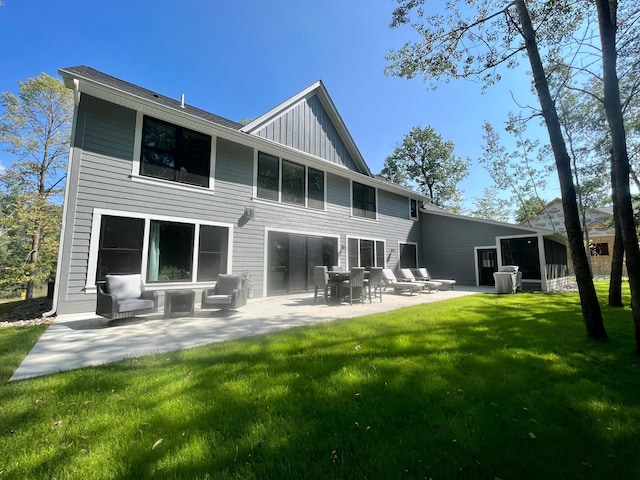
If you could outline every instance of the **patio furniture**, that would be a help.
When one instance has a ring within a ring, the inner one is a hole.
[[[153,291],[144,291],[140,274],[134,274],[118,275],[110,274],[105,276],[105,281],[98,281],[96,284],[97,289],[96,310],[96,314],[113,320],[152,313],[156,313],[158,309],[158,302],[157,293]]]
[[[418,280],[413,274],[410,269],[405,268],[399,270],[401,276],[400,280],[418,283],[423,285],[423,289],[430,293],[433,289],[437,292],[442,284],[438,282],[434,281],[424,280],[420,279]]]
[[[414,292],[415,293],[420,293],[424,286],[414,282],[402,282],[398,280],[393,272],[389,269],[383,269],[383,275],[386,287],[391,287],[396,294],[405,292],[409,292],[412,296]]]
[[[380,302],[382,302],[382,292],[384,285],[384,281],[382,269],[381,267],[370,267],[368,278],[365,279],[365,286],[367,287],[370,304],[372,301],[372,290],[374,298],[377,294],[380,298]]]
[[[449,287],[452,291],[456,283],[456,280],[450,279],[435,279],[431,277],[429,273],[427,268],[422,267],[415,269],[417,274],[414,276],[419,280],[433,281],[436,282],[441,283],[443,287]]]
[[[190,289],[182,289],[180,290],[169,290],[165,292],[164,311],[164,318],[168,319],[174,316],[194,316],[195,291]]]
[[[314,304],[316,304],[319,292],[323,292],[322,293],[323,298],[326,305],[329,294],[329,278],[328,271],[326,266],[314,266],[313,268],[314,288],[315,286],[314,297]]]
[[[341,285],[342,289],[349,289],[349,294],[350,304],[353,305],[354,293],[355,292],[357,299],[362,303],[364,303],[365,289],[365,267],[353,267],[350,271],[348,280],[344,280]]]
[[[216,285],[212,288],[206,289],[202,291],[201,309],[208,309],[235,310],[246,304],[248,293],[248,282],[244,275],[237,274],[219,274]]]

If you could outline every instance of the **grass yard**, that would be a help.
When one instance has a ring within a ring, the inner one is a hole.
[[[610,341],[602,344],[585,340],[577,294],[478,295],[350,320],[342,320],[268,335],[12,383],[6,381],[42,330],[37,327],[0,329],[1,362],[0,407],[0,478],[113,479],[138,478],[233,479],[570,479],[640,479],[640,358],[634,356],[633,327],[629,309],[604,309]],[[598,283],[601,298],[605,301],[607,283]]]

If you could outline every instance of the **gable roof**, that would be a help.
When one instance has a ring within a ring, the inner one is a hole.
[[[65,85],[69,88],[73,88],[73,79],[75,78],[84,80],[93,83],[106,86],[149,102],[158,104],[169,108],[180,109],[189,114],[220,125],[237,130],[241,130],[242,124],[186,104],[183,105],[182,102],[160,94],[109,75],[87,66],[77,66],[75,67],[61,68],[59,71],[65,81]]]
[[[241,128],[242,132],[263,136],[265,131],[272,125],[302,104],[312,101],[316,97],[324,112],[312,112],[321,128],[325,126],[318,117],[326,113],[331,126],[340,138],[329,138],[330,143],[334,145],[338,143],[343,144],[357,171],[369,176],[373,176],[369,168],[351,136],[334,103],[330,97],[322,81],[320,80],[308,87],[257,118]],[[318,154],[305,145],[301,145],[298,149],[311,154]],[[287,146],[296,147],[292,143]],[[323,132],[325,136],[331,133]]]

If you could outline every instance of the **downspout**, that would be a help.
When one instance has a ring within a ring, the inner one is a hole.
[[[52,309],[42,314],[43,317],[50,317],[56,314],[57,308],[59,287],[60,283],[60,267],[62,259],[66,221],[68,214],[68,205],[70,178],[70,174],[72,170],[72,161],[74,154],[74,147],[72,146],[75,139],[76,128],[77,122],[78,108],[80,100],[79,83],[79,79],[73,79],[73,86],[74,108],[70,141],[71,143],[69,151],[69,156],[67,168],[67,181],[65,184],[65,191],[63,203],[63,212],[61,222],[60,238],[57,265],[54,286]]]

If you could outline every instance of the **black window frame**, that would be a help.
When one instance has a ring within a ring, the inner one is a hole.
[[[143,176],[206,188],[210,187],[211,168],[212,136],[149,116],[144,115],[142,126],[139,174]],[[161,138],[156,142],[152,142],[152,131],[153,127],[163,129],[168,137],[162,143]]]
[[[377,220],[377,193],[376,188],[352,180],[352,212],[353,216],[370,219]]]
[[[256,197],[259,199],[318,210],[325,210],[325,193],[326,171],[317,169],[258,150],[256,178]],[[295,175],[297,169],[299,181]]]
[[[418,219],[418,202],[415,198],[410,198],[409,210],[410,218],[411,219]]]

